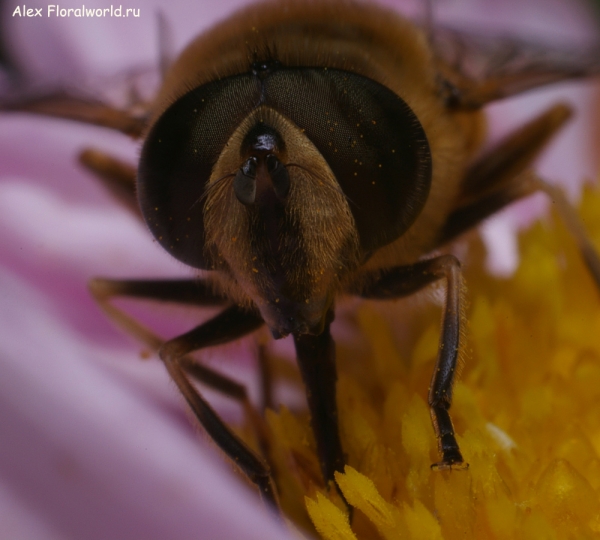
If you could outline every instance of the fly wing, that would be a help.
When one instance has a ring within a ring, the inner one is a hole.
[[[488,103],[557,82],[588,77],[600,74],[600,43],[582,46],[537,43],[513,36],[491,36],[447,28],[436,28],[431,38],[443,92],[450,107],[464,109],[477,109]]]
[[[0,111],[25,112],[72,120],[105,127],[116,130],[136,138],[140,137],[145,127],[146,123],[143,117],[136,116],[129,111],[114,107],[109,104],[97,99],[63,91],[54,91],[26,97],[21,97],[15,100],[8,100],[0,105]]]
[[[5,111],[24,112],[72,120],[110,128],[135,138],[141,137],[147,127],[149,112],[154,98],[173,59],[173,32],[165,13],[158,11],[157,16],[157,25],[159,48],[159,60],[156,66],[138,66],[115,75],[95,77],[94,80],[76,81],[70,83],[68,89],[63,86],[45,87],[38,87],[35,81],[29,81],[13,58],[7,45],[0,34],[0,112]]]
[[[8,89],[0,93],[0,112],[23,112],[77,121],[109,128],[138,139],[146,129],[152,98],[158,87],[161,75],[156,68],[145,68],[141,67],[115,75],[96,77],[92,80],[77,81],[67,86],[42,86],[29,82],[17,73],[12,79]]]

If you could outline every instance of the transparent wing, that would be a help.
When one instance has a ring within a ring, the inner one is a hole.
[[[535,43],[521,38],[509,36],[491,36],[447,28],[436,28],[431,35],[432,46],[438,67],[442,89],[449,106],[468,109],[479,108],[490,102],[561,81],[588,77],[600,74],[600,42],[584,46]]]
[[[151,100],[158,87],[161,76],[157,68],[138,68],[114,76],[96,77],[92,80],[79,81],[66,87],[41,87],[23,81],[21,77],[12,77],[12,83],[0,96],[0,111],[9,112],[24,112],[72,120],[110,128],[136,138],[140,137],[146,127]]]

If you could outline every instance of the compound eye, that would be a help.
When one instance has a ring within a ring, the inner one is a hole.
[[[264,80],[266,103],[294,122],[311,141],[327,162],[347,200],[359,235],[361,246],[365,252],[371,252],[399,238],[414,222],[426,202],[431,184],[432,162],[429,144],[422,125],[407,103],[390,89],[371,79],[354,73],[333,69],[298,67],[275,70]]]
[[[250,205],[254,204],[256,196],[256,177],[257,159],[254,157],[250,157],[236,173],[233,183],[233,187],[235,195],[239,202],[245,205]]]
[[[271,154],[266,157],[267,169],[271,178],[276,196],[281,200],[285,199],[288,196],[290,188],[290,179],[289,174],[286,168],[275,155]]]
[[[260,97],[260,83],[252,74],[243,74],[205,84],[193,90],[172,104],[157,120],[146,137],[139,162],[137,185],[141,209],[148,226],[159,243],[172,255],[181,261],[196,268],[211,269],[216,266],[216,255],[205,246],[204,205],[207,187],[214,165],[234,131],[253,109]],[[242,201],[251,198],[251,169],[257,165],[248,160],[236,176],[238,196]]]

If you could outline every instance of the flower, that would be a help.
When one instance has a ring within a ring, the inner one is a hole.
[[[171,260],[151,239],[143,225],[114,203],[74,162],[78,151],[89,144],[135,162],[137,147],[124,137],[96,128],[36,117],[16,116],[0,117],[0,439],[0,532],[6,538],[284,538],[288,535],[234,475],[209,443],[203,444],[187,421],[181,421],[184,404],[158,361],[141,362],[140,346],[118,334],[89,297],[85,285],[92,276],[125,277],[190,276],[189,271]],[[423,318],[430,326],[415,327],[410,347],[400,352],[385,324],[373,329],[368,320],[378,316],[361,309],[357,319],[372,345],[354,351],[384,379],[389,369],[409,381],[392,383],[384,401],[373,404],[374,382],[366,377],[364,386],[356,384],[356,373],[341,376],[340,400],[347,400],[341,425],[350,456],[351,467],[339,484],[388,500],[397,493],[420,492],[396,510],[387,508],[393,521],[401,518],[404,532],[444,530],[443,516],[455,513],[454,528],[479,515],[488,529],[497,525],[505,515],[524,518],[532,527],[543,522],[552,527],[562,507],[542,497],[556,477],[565,478],[587,495],[580,463],[596,467],[597,442],[587,434],[566,438],[554,467],[528,471],[539,487],[530,506],[515,507],[518,489],[509,498],[496,466],[522,451],[521,466],[539,450],[534,441],[522,441],[529,424],[514,427],[509,416],[519,395],[533,418],[548,419],[548,410],[538,411],[538,394],[549,395],[544,384],[517,387],[508,394],[490,392],[495,363],[478,363],[489,340],[497,340],[499,320],[516,327],[517,314],[481,295],[473,299],[473,334],[478,340],[461,384],[457,385],[454,413],[472,472],[448,478],[428,472],[434,441],[422,396],[427,387],[428,364],[437,344],[435,315],[426,309]],[[139,0],[140,19],[16,18],[16,1],[4,7],[6,31],[10,49],[30,81],[41,84],[96,80],[141,64],[152,64],[156,46],[155,3]],[[302,525],[312,528],[303,503],[304,490],[324,508],[323,495],[318,496],[318,467],[311,451],[307,418],[283,411],[267,415],[280,447],[274,459],[284,459],[288,447],[303,464],[301,480],[284,481],[284,505]],[[244,1],[190,3],[182,0],[161,6],[173,24],[176,48]],[[549,365],[553,381],[575,374],[584,382],[555,389],[567,412],[582,415],[585,410],[567,402],[573,391],[589,402],[593,396],[594,359],[582,360],[574,346],[557,348]],[[474,507],[434,515],[427,492],[451,502],[477,471],[478,464],[488,476],[477,492],[496,495],[481,513]],[[562,178],[578,181],[591,168],[581,144],[571,143],[568,152],[554,147],[551,156],[567,167],[541,165]],[[493,107],[491,127],[495,136],[535,113],[544,104],[523,96],[504,109]],[[396,426],[389,433],[405,457],[395,461],[393,452],[372,442],[386,420]],[[494,17],[517,11],[522,3],[477,3],[467,11],[473,18],[492,8]],[[562,28],[577,20],[571,4],[553,0]],[[369,531],[380,526],[357,511],[353,528]],[[497,415],[477,411],[477,400],[496,399]],[[574,517],[594,521],[594,511],[584,504],[575,504]],[[489,290],[488,278],[468,276],[469,289]],[[247,356],[240,348],[223,353],[219,369],[233,356]],[[450,4],[441,8],[448,20],[459,15]],[[350,363],[351,356],[340,343],[340,364]],[[520,286],[527,289],[542,282],[528,276]],[[576,101],[581,105],[590,91],[577,89]],[[553,10],[536,11],[536,22],[548,16]],[[547,300],[551,309],[560,303],[553,294]],[[550,275],[545,283],[552,286],[562,278]],[[38,1],[26,7],[47,9],[48,5]],[[219,407],[227,416],[233,415],[226,402]],[[496,289],[508,298],[515,295],[504,288]],[[420,460],[421,469],[412,468],[411,459]],[[381,476],[381,470],[391,469],[395,476]],[[93,6],[106,7],[111,3],[101,0]],[[393,363],[394,355],[401,355],[404,361]],[[557,99],[545,91],[545,100]],[[596,476],[588,484],[597,488]]]
[[[600,419],[597,408],[600,397],[600,295],[571,237],[556,214],[549,220],[535,225],[519,236],[521,260],[515,275],[509,279],[491,278],[484,270],[480,240],[474,235],[465,273],[470,299],[464,370],[455,388],[452,412],[463,455],[470,465],[467,471],[430,472],[429,464],[437,460],[437,449],[428,427],[428,412],[423,389],[431,373],[436,353],[435,337],[440,327],[434,313],[415,322],[413,315],[414,306],[396,305],[398,316],[416,338],[412,346],[399,348],[393,329],[383,321],[376,305],[363,305],[356,320],[371,343],[362,357],[359,346],[341,353],[338,398],[342,415],[342,441],[349,454],[345,473],[335,475],[347,501],[357,509],[351,528],[344,518],[339,498],[315,484],[308,486],[307,510],[324,540],[371,538],[375,528],[382,538],[468,538],[487,539],[592,537],[600,532]],[[580,214],[597,250],[600,246],[600,191],[587,188]],[[291,456],[299,452],[289,442]]]

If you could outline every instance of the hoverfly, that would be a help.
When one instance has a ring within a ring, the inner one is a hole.
[[[191,378],[245,403],[247,398],[241,386],[190,358],[193,351],[235,340],[266,325],[275,339],[292,336],[307,396],[323,479],[329,483],[346,462],[339,434],[336,401],[335,345],[330,329],[338,296],[345,295],[388,300],[409,295],[440,279],[448,282],[438,357],[429,392],[429,406],[441,456],[436,469],[465,468],[449,412],[460,344],[460,262],[452,255],[430,255],[504,207],[544,186],[528,172],[530,165],[572,114],[568,106],[557,103],[481,155],[477,154],[485,138],[482,110],[487,104],[546,84],[594,75],[600,66],[589,52],[563,55],[525,43],[496,41],[443,29],[431,34],[389,10],[366,3],[284,1],[259,4],[244,9],[195,39],[170,66],[155,100],[134,111],[64,93],[19,100],[3,108],[56,116],[111,128],[141,140],[140,162],[135,168],[100,152],[84,151],[81,161],[130,207],[140,211],[156,241],[180,262],[206,273],[191,280],[93,280],[90,290],[111,318],[158,351],[170,375],[204,429],[249,478],[267,501],[276,505],[276,491],[267,465],[230,430],[191,383]],[[110,303],[116,296],[224,307],[216,317],[165,343]],[[580,237],[585,258],[600,282],[597,260]]]

